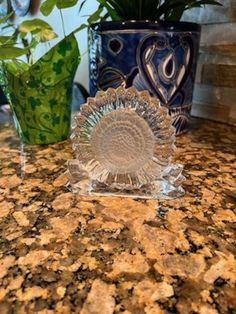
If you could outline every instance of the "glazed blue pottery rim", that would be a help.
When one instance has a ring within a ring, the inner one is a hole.
[[[127,21],[105,21],[97,23],[91,24],[90,28],[98,32],[116,31],[119,30],[123,31],[128,30],[153,30],[157,31],[184,32],[201,32],[201,27],[199,24],[195,23],[178,21],[174,22],[160,21],[138,20],[129,20]]]

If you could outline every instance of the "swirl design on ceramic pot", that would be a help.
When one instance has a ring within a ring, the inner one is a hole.
[[[153,182],[158,178],[160,178],[165,169],[170,165],[175,148],[174,142],[175,138],[174,134],[175,130],[172,126],[172,121],[168,114],[168,110],[160,105],[159,101],[155,98],[151,98],[148,92],[137,92],[136,88],[125,89],[121,87],[117,89],[108,89],[107,92],[98,92],[96,98],[89,98],[87,104],[83,105],[80,112],[74,117],[72,137],[73,147],[82,170],[87,172],[92,180],[98,182],[120,189],[134,189]]]
[[[136,57],[141,76],[148,88],[152,93],[160,98],[162,102],[166,106],[171,103],[173,98],[182,88],[189,76],[193,54],[193,45],[191,37],[185,36],[183,39],[182,36],[175,36],[179,44],[174,46],[171,43],[171,39],[159,34],[148,35],[142,39],[139,44]]]

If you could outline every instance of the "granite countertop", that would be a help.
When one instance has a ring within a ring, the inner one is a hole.
[[[236,313],[236,296],[235,225],[236,221],[235,208],[235,178],[236,128],[202,120],[194,120],[193,127],[189,133],[179,137],[177,141],[177,160],[185,164],[185,174],[187,178],[185,184],[186,196],[182,199],[161,201],[114,198],[82,197],[70,193],[66,186],[65,161],[72,158],[71,146],[69,141],[45,147],[21,147],[11,126],[0,127],[0,313],[38,313],[43,314],[60,313],[103,314],[122,313],[126,314],[197,313],[204,314],[227,313]]]

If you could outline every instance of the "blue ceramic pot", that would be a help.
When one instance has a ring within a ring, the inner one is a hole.
[[[161,22],[139,21],[128,21],[126,22],[104,22],[95,24],[90,28],[89,33],[90,75],[90,95],[94,96],[98,90],[105,90],[111,87],[116,88],[121,85],[125,87],[135,86],[139,90],[147,90],[154,96],[158,97],[163,105],[169,108],[170,113],[173,117],[177,134],[184,132],[188,128],[191,107],[198,54],[201,28],[198,24],[183,22]]]

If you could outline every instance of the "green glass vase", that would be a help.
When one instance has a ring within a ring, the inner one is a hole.
[[[75,73],[79,63],[79,50],[75,36],[72,33],[61,41],[35,63],[29,66],[22,62],[10,61],[3,64],[3,68],[5,81],[5,90],[12,108],[14,122],[18,133],[22,141],[27,144],[48,144],[58,142],[64,140],[68,137],[70,131],[71,115],[71,108],[73,81]],[[17,71],[13,70],[17,67]]]

